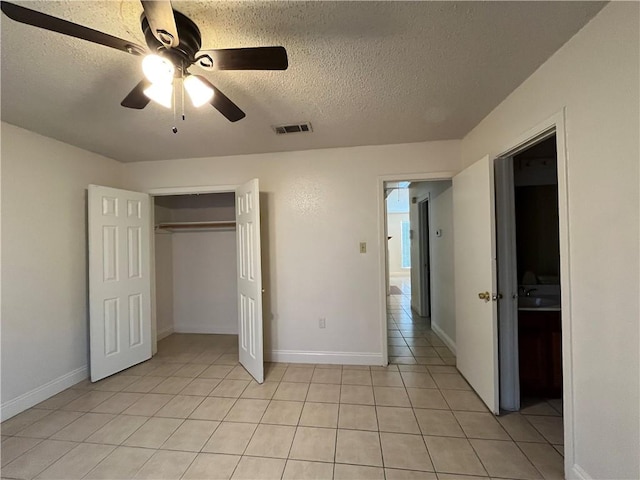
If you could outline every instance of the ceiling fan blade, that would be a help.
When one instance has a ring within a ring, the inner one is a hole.
[[[213,67],[219,70],[286,70],[288,67],[288,59],[286,49],[281,46],[274,46],[270,47],[262,47],[208,50],[201,51],[198,55],[208,55],[213,61]]]
[[[168,47],[177,47],[179,44],[179,39],[178,32],[172,7],[170,0],[141,0],[145,16],[150,25],[151,31],[158,41]]]
[[[144,94],[144,90],[152,84],[148,80],[144,79],[139,82],[125,98],[121,103],[122,106],[129,108],[137,109],[141,109],[145,108],[151,99]]]
[[[2,12],[14,21],[70,36],[113,48],[135,55],[145,55],[146,49],[132,42],[80,25],[8,2],[2,1],[0,5]]]
[[[204,77],[199,75],[193,75],[196,77],[214,90],[214,95],[210,103],[216,109],[231,122],[235,122],[243,118],[247,115],[234,103]]]

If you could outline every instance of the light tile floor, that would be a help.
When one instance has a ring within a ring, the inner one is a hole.
[[[435,423],[437,419],[448,418],[450,430],[445,434],[439,429],[435,434],[464,437],[471,439],[491,439],[515,442],[521,451],[544,478],[563,478],[563,434],[562,403],[560,399],[545,399],[523,398],[521,411],[511,413],[505,412],[499,417],[490,416],[495,421],[486,421],[487,410],[455,367],[455,356],[430,328],[430,319],[418,316],[411,310],[411,290],[409,277],[391,277],[390,284],[398,287],[402,294],[388,296],[388,344],[390,364],[397,364],[400,371],[425,365],[430,373],[431,379],[441,391],[456,420],[440,412],[422,412],[419,407],[438,408],[431,405],[421,404],[424,392],[410,387],[433,388],[427,381],[420,380],[420,385],[411,384],[416,381],[406,373],[401,373],[417,418],[427,418]],[[451,390],[465,390],[470,391],[466,398],[451,397]],[[536,456],[543,451],[547,452],[546,461]],[[495,474],[485,464],[486,471],[491,475]],[[476,409],[482,412],[479,417],[474,413]],[[430,438],[424,437],[427,444]]]
[[[2,478],[119,479],[137,478],[156,479],[403,479],[452,480],[494,477],[518,479],[562,478],[561,419],[551,404],[496,419],[490,414],[451,363],[453,358],[420,319],[410,326],[402,320],[411,312],[390,307],[390,328],[406,341],[405,348],[433,348],[418,355],[397,355],[415,359],[415,364],[393,364],[387,367],[267,364],[265,384],[257,385],[237,362],[237,336],[173,335],[159,342],[159,354],[152,359],[95,384],[85,381],[2,423]]]

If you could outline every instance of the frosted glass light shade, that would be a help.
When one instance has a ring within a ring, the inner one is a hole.
[[[196,76],[191,75],[184,79],[184,87],[188,94],[193,104],[196,108],[208,103],[213,97],[214,91],[211,87],[203,82]]]
[[[168,84],[172,82],[175,74],[175,66],[167,59],[158,55],[146,55],[142,62],[142,69],[145,76],[151,83],[161,83]]]
[[[171,108],[172,104],[172,95],[173,87],[171,83],[154,83],[147,88],[143,91],[146,96],[157,103],[167,108]]]

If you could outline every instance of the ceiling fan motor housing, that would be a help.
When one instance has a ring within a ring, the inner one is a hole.
[[[141,16],[141,24],[147,45],[151,51],[169,58],[176,68],[176,76],[180,76],[186,72],[187,68],[195,62],[195,57],[201,48],[201,34],[196,24],[190,19],[174,9],[174,16],[179,38],[179,46],[172,48],[168,48],[154,36],[148,21],[144,14]]]

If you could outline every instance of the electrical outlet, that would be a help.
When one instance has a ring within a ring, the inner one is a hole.
[[[360,253],[364,254],[365,252],[366,254],[366,242],[360,242]]]
[[[320,330],[321,329],[325,329],[326,327],[326,319],[324,318],[319,318],[318,322]]]

